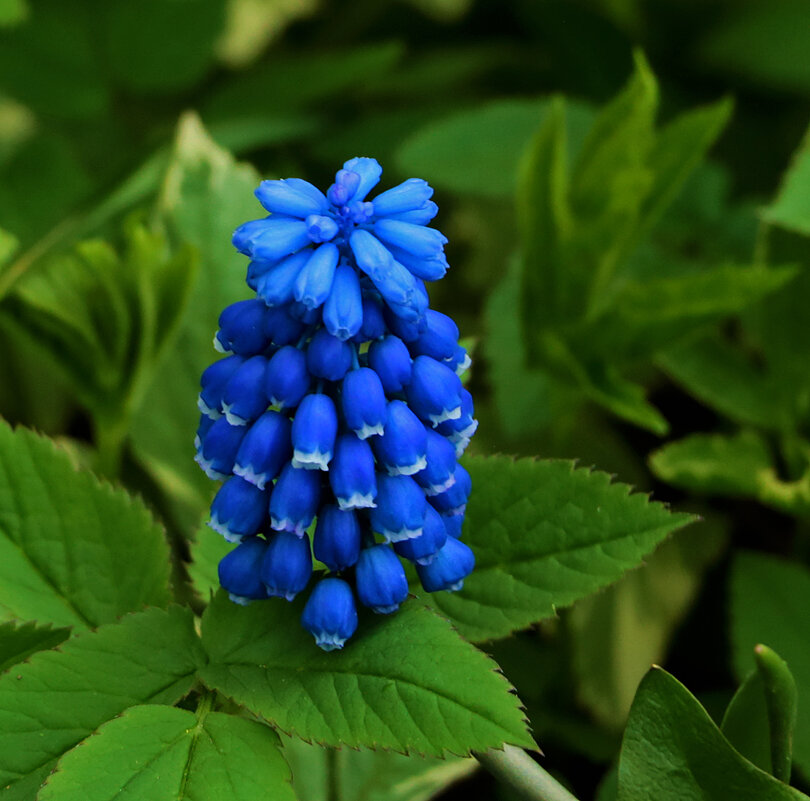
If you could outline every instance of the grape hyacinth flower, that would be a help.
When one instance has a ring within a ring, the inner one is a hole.
[[[247,283],[257,296],[232,304],[221,313],[213,347],[225,356],[203,371],[198,406],[202,415],[195,440],[197,462],[210,478],[224,482],[212,503],[209,525],[237,546],[220,561],[219,581],[236,603],[308,593],[300,622],[323,650],[341,649],[358,627],[357,602],[379,614],[393,614],[408,597],[408,583],[402,559],[412,562],[426,592],[459,590],[474,566],[473,552],[460,540],[471,480],[459,461],[477,427],[471,397],[459,378],[471,365],[454,320],[430,308],[425,282],[439,280],[448,268],[443,234],[428,226],[438,210],[427,182],[412,178],[369,199],[383,171],[373,158],[347,160],[326,193],[301,179],[263,180],[255,193],[268,216],[242,224],[233,235],[233,245],[248,258]]]

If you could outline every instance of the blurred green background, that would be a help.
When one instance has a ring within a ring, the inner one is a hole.
[[[432,305],[455,317],[474,354],[472,389],[481,423],[474,450],[580,459],[705,519],[662,548],[644,569],[545,626],[491,647],[524,700],[549,763],[573,780],[582,798],[591,797],[616,754],[635,685],[651,661],[662,661],[708,705],[722,708],[743,668],[732,665],[727,638],[727,581],[739,548],[775,554],[805,566],[810,559],[806,353],[808,288],[800,270],[810,262],[805,232],[789,225],[770,235],[764,259],[763,207],[774,220],[795,197],[785,191],[772,203],[810,118],[810,2],[795,0],[359,0],[0,0],[0,416],[59,437],[84,462],[142,493],[166,521],[181,559],[211,492],[191,461],[196,375],[214,355],[208,348],[218,309],[244,294],[244,262],[230,253],[229,233],[238,222],[261,214],[250,193],[258,177],[302,176],[325,188],[344,159],[374,155],[384,166],[383,187],[417,175],[434,185],[452,270],[431,291]],[[673,317],[677,330],[645,351],[641,327],[621,353],[586,351],[581,385],[524,359],[523,334],[555,313],[540,300],[521,319],[515,198],[521,156],[551,112],[550,95],[565,95],[568,144],[574,152],[599,109],[627,83],[640,47],[658,81],[657,123],[662,129],[682,112],[732,97],[734,105],[715,105],[717,139],[705,160],[699,147],[663,216],[628,258],[629,277],[679,276],[726,264],[773,263],[792,267],[740,288],[730,272],[711,311]],[[139,313],[122,293],[87,278],[86,265],[105,259],[132,275],[154,263],[175,294],[153,293],[158,322],[153,344],[144,349]],[[791,394],[788,405],[766,404],[763,373],[801,376],[786,389],[776,378],[774,393]],[[489,797],[490,780],[468,779],[442,797]],[[112,255],[72,249],[91,236],[109,241]],[[66,321],[74,303],[92,305],[91,315]],[[171,240],[172,260],[146,229]],[[234,166],[227,152],[254,166],[257,173]],[[729,352],[747,360],[738,372]],[[785,424],[773,410],[791,407]],[[771,483],[750,481],[761,469]]]

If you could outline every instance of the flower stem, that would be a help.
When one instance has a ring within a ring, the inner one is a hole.
[[[336,748],[326,748],[326,755],[327,777],[327,801],[339,801],[340,797],[339,755]]]
[[[119,478],[123,459],[124,449],[129,428],[129,419],[125,413],[117,416],[107,415],[99,415],[94,420],[94,436],[96,448],[98,453],[97,464],[98,472],[107,479],[114,481]]]
[[[521,749],[506,744],[502,750],[492,749],[483,753],[474,753],[474,757],[494,776],[508,784],[518,792],[520,796],[530,801],[578,801],[572,794],[548,773],[534,760]]]

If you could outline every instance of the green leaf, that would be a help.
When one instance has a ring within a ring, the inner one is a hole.
[[[295,801],[289,768],[280,753],[278,735],[267,726],[257,722],[217,712],[192,712],[167,706],[143,705],[130,708],[120,717],[105,724],[94,734],[64,756],[37,797],[39,801],[109,801],[124,794],[128,799],[150,801],[254,801],[260,797],[282,801]]]
[[[508,743],[534,748],[516,697],[494,663],[455,633],[448,623],[418,604],[409,602],[393,617],[362,615],[359,631],[343,651],[326,653],[315,646],[311,635],[300,626],[301,603],[260,602],[245,608],[232,604],[221,590],[204,614],[202,637],[211,662],[199,671],[203,681],[283,731],[327,745],[363,746],[439,756],[447,752],[459,755]]]
[[[219,314],[226,305],[249,296],[244,282],[247,260],[233,249],[230,241],[233,230],[244,221],[262,216],[262,211],[253,194],[260,178],[251,167],[236,164],[231,156],[212,141],[195,116],[187,114],[179,123],[175,148],[156,209],[172,236],[181,242],[191,244],[199,253],[200,263],[189,301],[181,318],[179,334],[165,354],[148,391],[133,420],[132,441],[140,461],[172,498],[182,500],[187,510],[187,525],[195,525],[209,498],[211,483],[193,461],[193,440],[198,418],[195,408],[201,372],[217,356],[211,345]]]
[[[0,673],[4,672],[17,663],[25,661],[31,655],[39,651],[54,648],[66,640],[70,635],[70,628],[53,628],[49,626],[40,626],[31,622],[18,625],[12,622],[0,624]]]
[[[189,610],[172,606],[168,611],[153,609],[127,616],[118,623],[104,625],[94,632],[86,632],[63,644],[59,650],[38,652],[27,662],[0,677],[0,786],[3,799],[31,797],[62,754],[93,732],[102,724],[134,705],[143,703],[174,704],[191,689],[196,669],[204,659]],[[18,785],[31,788],[31,795],[22,795]]]
[[[810,654],[806,645],[810,638],[810,619],[806,613],[810,600],[810,571],[803,567],[764,554],[743,552],[738,555],[732,567],[730,588],[731,636],[734,670],[740,678],[746,675],[754,664],[754,647],[760,643],[765,643],[785,659],[794,678],[801,698],[810,697]],[[795,727],[794,758],[804,769],[810,768],[810,707],[800,703]],[[784,771],[784,758],[780,757],[774,769]],[[784,723],[778,727],[784,732]],[[789,712],[781,717],[790,717]],[[781,753],[788,749],[783,746]]]
[[[341,749],[333,751],[292,738],[284,738],[283,754],[292,768],[294,790],[299,801],[325,801],[329,796],[329,758],[333,759],[337,780],[334,801],[427,801],[444,791],[455,782],[468,777],[480,766],[475,759],[448,757],[442,759],[417,757],[379,751]]]
[[[662,504],[652,502],[643,494],[631,494],[628,485],[612,484],[610,475],[577,468],[567,461],[540,461],[496,456],[471,458],[464,462],[474,481],[464,528],[465,540],[476,554],[476,566],[461,592],[428,594],[426,601],[451,620],[463,636],[473,641],[497,639],[555,614],[556,608],[568,605],[618,580],[625,572],[637,566],[667,535],[695,519],[688,514],[672,513]]]
[[[577,675],[577,695],[602,725],[615,729],[623,728],[638,685],[652,663],[664,661],[673,633],[691,607],[701,587],[703,575],[720,554],[726,540],[725,531],[704,522],[667,541],[645,561],[643,569],[632,571],[611,587],[577,603],[567,617],[571,634],[574,670]]]
[[[191,554],[192,560],[188,567],[188,571],[191,578],[193,587],[203,600],[207,601],[212,593],[216,592],[220,585],[217,568],[220,560],[233,549],[233,545],[224,540],[222,536],[206,525],[201,525],[198,530],[196,537],[191,546]]]
[[[673,485],[701,492],[742,496],[757,496],[763,474],[773,469],[771,455],[765,442],[759,434],[749,429],[732,436],[717,434],[693,434],[681,440],[669,443],[650,455],[650,466],[656,476]]]
[[[169,600],[169,554],[162,531],[141,501],[98,481],[91,473],[76,471],[67,456],[46,439],[23,429],[14,430],[0,421],[0,614],[66,626],[93,627],[148,604],[165,605]]]
[[[402,144],[395,156],[398,170],[403,173],[428,176],[432,185],[457,193],[496,198],[509,196],[516,187],[519,156],[532,138],[533,133],[549,113],[551,104],[546,100],[498,100],[433,122],[417,131]],[[591,111],[579,104],[570,104],[567,122],[569,135],[580,141],[591,117]]]
[[[724,801],[733,798],[737,801],[806,801],[807,796],[775,779],[749,762],[732,747],[694,696],[672,676],[659,668],[653,668],[642,681],[632,708],[623,741],[619,765],[619,784],[618,801]]]
[[[190,86],[202,77],[213,59],[213,48],[224,21],[225,0],[122,0],[104,7],[102,15],[104,44],[106,49],[105,65],[114,79],[129,89],[142,92],[169,92]]]
[[[754,649],[756,672],[750,674],[732,699],[724,716],[722,727],[723,732],[737,750],[755,764],[786,783],[790,782],[793,732],[795,727],[797,707],[797,690],[795,681],[786,663],[773,651],[766,646],[759,644]]]
[[[761,211],[762,219],[766,222],[805,236],[810,236],[810,131],[808,131],[799,147],[793,154],[791,163],[783,178],[775,199]]]

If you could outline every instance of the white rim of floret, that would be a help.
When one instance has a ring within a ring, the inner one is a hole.
[[[314,634],[317,645],[326,651],[330,651],[343,648],[347,638],[341,637],[336,633],[322,632]]]
[[[454,473],[451,473],[446,480],[438,484],[433,484],[423,489],[426,496],[431,497],[442,493],[451,487],[456,483],[456,478]]]
[[[453,508],[445,510],[440,512],[441,515],[449,517],[459,515],[465,515],[467,503],[465,503]]]
[[[194,459],[209,479],[218,481],[227,479],[227,475],[212,468],[213,460],[205,459],[201,452],[198,452]]]
[[[269,597],[283,597],[289,602],[293,601],[299,591],[284,590],[264,584]]]
[[[270,477],[269,473],[256,473],[251,465],[244,466],[236,464],[233,469],[233,474],[252,484],[261,490],[265,489],[266,484]]]
[[[455,371],[457,375],[461,376],[471,365],[472,361],[469,354],[465,354],[464,360],[455,367]]]
[[[230,350],[225,348],[225,347],[219,339],[218,336],[220,332],[218,330],[213,337],[213,346],[215,351],[222,354],[226,354],[231,352]]]
[[[431,422],[433,427],[436,428],[441,423],[447,420],[455,420],[460,418],[462,411],[460,403],[458,406],[450,410],[446,409],[442,411],[439,415],[426,415]]]
[[[437,552],[435,552],[419,558],[418,557],[415,561],[417,564],[425,566],[430,564],[434,561]]]
[[[463,454],[470,443],[470,438],[463,438],[458,441],[454,443],[456,459],[460,459]]]
[[[332,458],[332,451],[322,452],[318,450],[309,453],[296,449],[293,454],[292,465],[294,468],[311,470],[316,469],[323,471],[329,471],[329,463]]]
[[[242,606],[246,606],[252,603],[255,599],[246,596],[242,596],[229,592],[228,595],[229,598],[232,602]]]
[[[470,423],[463,429],[452,434],[449,439],[454,443],[460,440],[466,439],[469,440],[477,430],[479,423],[477,419],[472,419]]]
[[[344,511],[367,508],[376,508],[375,497],[372,493],[364,493],[356,492],[347,498],[336,495],[339,509]]]
[[[408,476],[413,475],[425,469],[427,465],[427,461],[426,456],[421,456],[417,461],[407,465],[398,465],[384,464],[384,466],[389,475],[395,476],[402,475]]]
[[[286,531],[294,534],[300,538],[304,535],[309,524],[304,525],[303,521],[294,521],[290,518],[284,518],[279,520],[278,518],[271,516],[271,528],[277,531]]]
[[[464,583],[464,579],[460,579],[460,580],[452,584],[444,589],[448,592],[455,592],[460,591],[463,587]]]
[[[198,395],[197,406],[200,412],[213,420],[219,419],[222,415],[221,411],[217,408],[213,408],[207,405],[201,394]]]
[[[392,531],[388,529],[383,530],[379,532],[383,537],[385,543],[391,543],[398,542],[419,537],[423,532],[423,527],[420,527],[416,529],[409,529],[404,527],[396,531]]]
[[[375,425],[365,424],[359,429],[352,429],[353,431],[359,439],[364,440],[374,435],[380,435],[384,434],[384,423],[379,423]]]
[[[399,603],[390,605],[382,606],[375,606],[371,607],[373,612],[377,614],[391,614],[395,612],[399,609],[400,605]]]
[[[239,543],[244,537],[244,535],[231,531],[227,523],[221,522],[216,515],[213,515],[207,523],[207,525],[221,535],[227,541],[233,543]]]
[[[223,403],[222,408],[228,423],[234,426],[247,426],[248,420],[237,415],[231,412],[232,404],[227,404]]]

